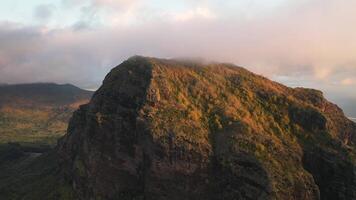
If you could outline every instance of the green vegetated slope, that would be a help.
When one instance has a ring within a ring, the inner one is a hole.
[[[157,59],[153,58],[133,57],[112,70],[105,79],[100,89],[95,93],[91,102],[76,111],[69,125],[68,133],[61,141],[57,151],[61,159],[60,163],[66,178],[72,184],[78,199],[282,199],[356,199],[355,152],[355,145],[356,124],[345,117],[341,109],[326,100],[320,91],[301,88],[290,88],[252,73],[242,68],[228,64],[203,64],[194,62]]]
[[[23,155],[26,150],[16,144],[7,144],[5,158],[8,162],[0,164],[6,172],[0,174],[0,199],[171,199],[278,199],[282,200],[317,199],[356,199],[355,154],[355,143],[356,125],[344,116],[343,112],[335,105],[324,99],[320,91],[300,88],[292,89],[252,73],[242,68],[228,64],[205,64],[194,62],[138,57],[133,57],[112,70],[107,76],[99,89],[88,104],[81,106],[74,114],[69,124],[68,132],[55,149],[41,155],[37,154]]]
[[[4,108],[0,108],[0,141],[4,143],[11,142],[32,143],[55,144],[57,139],[65,134],[67,126],[68,120],[72,114],[73,109],[65,108],[38,108],[34,107],[30,108],[21,108],[8,107]]]
[[[46,83],[35,84],[6,85],[0,86],[0,199],[71,199],[73,196],[70,188],[66,182],[61,181],[60,169],[53,148],[56,143],[58,138],[63,136],[66,131],[68,122],[73,112],[81,104],[88,102],[93,92],[83,90],[71,85],[61,85]]]
[[[81,104],[88,102],[92,92],[86,91],[78,88],[72,85],[60,85],[48,83],[40,83],[36,84],[4,85],[0,87],[0,143],[14,142],[25,143],[37,143],[54,145],[57,139],[65,134],[68,121],[75,109]]]

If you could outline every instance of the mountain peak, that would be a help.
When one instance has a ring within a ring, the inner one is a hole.
[[[230,64],[209,63],[209,64],[134,56],[111,70],[90,102],[76,111],[69,125],[68,134],[60,141],[57,151],[61,158],[62,168],[68,179],[72,181],[76,193],[83,199],[97,198],[110,199],[122,198],[131,199],[293,199],[336,199],[342,196],[352,199],[355,192],[343,193],[343,191],[354,191],[356,181],[348,177],[355,177],[353,165],[356,125],[344,116],[342,110],[325,99],[320,91],[301,88],[290,88],[244,69]],[[334,171],[334,176],[329,176],[328,171]]]

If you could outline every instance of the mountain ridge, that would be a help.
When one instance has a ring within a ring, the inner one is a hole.
[[[9,84],[0,86],[0,104],[10,104],[14,106],[38,106],[42,105],[55,106],[63,106],[69,104],[78,99],[86,99],[90,97],[92,93],[91,91],[84,90],[77,87],[71,84],[42,83],[29,83],[25,84]]]
[[[243,68],[227,64],[205,64],[134,56],[116,67],[105,77],[103,84],[95,93],[89,104],[81,106],[74,114],[69,126],[67,135],[60,141],[57,150],[65,177],[70,181],[79,199],[97,198],[112,199],[122,198],[127,199],[303,199],[352,199],[356,197],[355,160],[355,140],[356,124],[347,118],[339,107],[325,99],[320,91],[302,88],[290,88],[261,76],[252,73]]]

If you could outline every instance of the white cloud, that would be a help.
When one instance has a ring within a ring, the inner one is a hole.
[[[55,8],[55,6],[51,4],[43,4],[35,7],[34,12],[34,17],[39,20],[43,21],[47,21],[48,20],[52,17],[52,13]]]
[[[343,85],[349,86],[352,85],[356,85],[356,78],[346,78],[342,80],[341,83]]]
[[[177,13],[173,14],[173,16],[174,20],[181,21],[186,21],[199,18],[208,19],[214,19],[217,17],[215,13],[213,12],[208,8],[201,7],[197,7],[197,8],[190,10],[185,11],[180,13]]]
[[[332,73],[332,69],[330,68],[328,68],[324,66],[325,67],[316,66],[315,69],[315,73],[314,71],[315,78],[323,80],[327,79],[331,74]]]
[[[111,8],[116,10],[120,10],[136,5],[142,1],[139,0],[92,0],[94,6],[101,6]]]
[[[330,91],[340,90],[344,93],[352,93],[348,86],[354,82],[351,78],[356,77],[356,39],[355,14],[356,1],[336,0],[324,1],[320,0],[300,1],[296,3],[285,4],[280,3],[273,7],[273,12],[265,12],[263,16],[247,17],[238,12],[230,13],[234,9],[247,13],[249,8],[263,8],[259,5],[244,3],[242,7],[234,7],[234,1],[224,1],[221,6],[215,1],[186,1],[178,8],[160,7],[147,0],[121,1],[107,0],[63,0],[65,6],[74,6],[82,12],[81,18],[76,18],[71,27],[56,28],[21,26],[10,23],[0,25],[0,82],[48,81],[73,82],[81,86],[98,85],[107,71],[129,56],[138,54],[161,57],[203,57],[213,60],[233,62],[270,77],[282,77],[283,82],[293,81],[293,85],[306,85]]]

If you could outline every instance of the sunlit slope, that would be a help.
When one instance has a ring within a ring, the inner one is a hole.
[[[70,121],[68,132],[58,147],[63,170],[80,199],[249,199],[311,200],[318,199],[356,199],[355,159],[356,125],[344,115],[339,107],[325,99],[321,91],[301,88],[290,88],[233,65],[216,63],[206,64],[194,62],[138,57],[133,57],[112,70],[106,77],[103,84],[95,94],[89,104],[81,106]]]
[[[66,130],[68,121],[71,116],[73,111],[81,104],[88,102],[91,96],[92,92],[83,90],[71,85],[60,85],[48,83],[43,83],[39,84],[5,85],[0,87],[0,143],[13,142],[21,142],[54,144],[58,138],[64,134]]]

